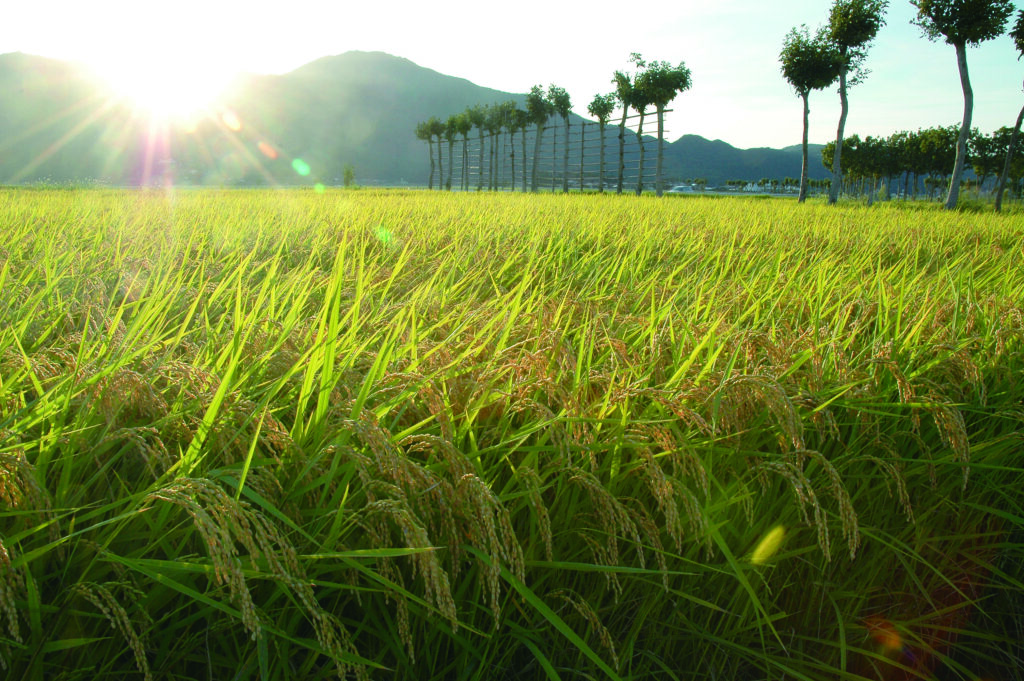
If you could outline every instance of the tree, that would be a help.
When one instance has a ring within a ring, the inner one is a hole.
[[[453,147],[454,141],[458,134],[458,114],[453,114],[446,120],[445,127],[444,136],[448,144],[448,152],[449,162],[448,175],[445,184],[445,188],[450,191],[452,185],[453,165]]]
[[[478,182],[477,191],[481,191],[483,187],[483,179],[484,137],[484,132],[487,120],[487,107],[479,105],[468,108],[467,112],[472,126],[478,130],[479,138]]]
[[[430,163],[430,173],[428,177],[428,189],[432,190],[435,165],[433,150],[433,128],[431,120],[418,123],[415,130],[417,138],[428,142],[428,151]]]
[[[597,94],[588,106],[588,113],[598,119],[600,139],[599,162],[599,194],[604,192],[605,143],[605,127],[615,106],[615,94]]]
[[[346,163],[343,169],[343,184],[346,188],[352,186],[355,182],[355,171],[354,166],[350,163]]]
[[[460,188],[464,191],[468,191],[468,136],[473,127],[469,109],[458,115],[456,124],[458,133],[462,138],[463,143],[462,156],[462,168]]]
[[[919,26],[930,40],[937,41],[940,37],[955,48],[964,101],[964,113],[957,141],[955,162],[944,207],[948,210],[954,209],[958,201],[961,178],[966,161],[967,145],[973,110],[973,93],[970,82],[965,50],[968,45],[974,46],[997,37],[1002,34],[1006,21],[1014,9],[1009,0],[910,0],[919,12],[913,23]]]
[[[527,190],[526,153],[526,132],[530,122],[529,113],[523,109],[516,108],[512,114],[514,128],[520,132],[521,142],[521,190],[524,194]],[[514,189],[515,179],[514,164],[513,162],[512,185]]]
[[[782,74],[801,98],[803,103],[802,161],[798,202],[802,203],[806,200],[808,189],[808,169],[809,91],[823,89],[830,86],[838,79],[841,67],[841,55],[821,30],[812,38],[806,25],[799,28],[794,28],[786,35],[780,57]]]
[[[663,120],[665,108],[678,94],[690,89],[692,82],[691,72],[682,61],[676,67],[665,61],[656,61],[646,65],[645,71],[638,75],[636,80],[637,86],[644,94],[644,99],[655,106],[657,114],[658,142],[656,166],[656,195],[660,197],[663,193],[662,174],[663,161],[664,129]]]
[[[548,90],[547,96],[553,110],[556,113],[563,119],[565,134],[563,148],[563,158],[562,187],[563,193],[568,193],[568,166],[569,146],[568,142],[570,123],[569,118],[569,114],[571,110],[571,100],[569,95],[565,89],[551,84]]]
[[[631,75],[621,71],[615,71],[612,81],[615,86],[615,95],[622,107],[622,116],[619,126],[618,141],[619,139],[617,182],[616,194],[621,194],[623,187],[624,165],[624,142],[625,126],[629,109],[632,105],[633,91],[633,84]]]
[[[535,85],[526,97],[527,109],[531,123],[535,125],[537,130],[532,165],[531,192],[538,192],[538,179],[537,172],[541,140],[545,125],[553,110],[550,103],[546,97],[543,88],[539,85]]]
[[[1016,144],[1024,119],[1024,107],[1022,107],[1010,137],[1003,168],[998,181],[995,203],[995,212],[1001,212],[1002,198],[1010,171]],[[1024,56],[1024,10],[1020,10],[1013,28],[1009,33],[1019,54],[1018,61]]]
[[[438,188],[441,189],[444,176],[444,172],[441,142],[446,133],[447,129],[446,123],[432,116],[429,120],[431,133],[437,139],[439,178]]]
[[[649,98],[649,94],[641,86],[639,75],[634,78],[631,100],[632,107],[638,112],[639,116],[638,128],[636,134],[639,147],[638,173],[636,195],[641,196],[643,188],[643,177],[645,158],[645,147],[643,141],[643,125],[647,106],[653,103]],[[631,53],[630,60],[641,70],[641,74],[647,65],[639,53]]]
[[[867,75],[862,67],[867,47],[884,23],[883,15],[888,5],[888,0],[835,0],[830,10],[828,32],[831,41],[840,54],[841,60],[839,77],[841,110],[840,120],[837,128],[836,147],[832,166],[833,180],[829,195],[829,204],[837,203],[842,176],[841,160],[844,131],[849,109],[847,91],[848,85],[855,85]],[[853,74],[848,83],[848,75]]]

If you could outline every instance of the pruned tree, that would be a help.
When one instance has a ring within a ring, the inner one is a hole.
[[[471,123],[477,130],[479,137],[478,183],[477,186],[477,191],[481,191],[483,187],[484,157],[484,132],[486,127],[487,117],[487,106],[477,105],[466,110]]]
[[[681,61],[676,67],[665,61],[656,61],[646,64],[645,69],[636,76],[636,86],[643,94],[643,101],[656,107],[657,117],[658,141],[656,167],[656,195],[660,197],[663,193],[662,175],[664,134],[663,120],[665,108],[677,95],[689,89],[692,85],[691,71]]]
[[[883,15],[888,5],[888,0],[834,0],[829,16],[828,29],[829,38],[839,53],[841,60],[839,76],[841,110],[832,169],[833,179],[829,194],[829,204],[837,203],[842,177],[841,158],[845,126],[849,111],[847,88],[861,81],[867,73],[863,68],[867,47],[885,23]]]
[[[532,162],[531,187],[532,192],[538,192],[538,179],[537,172],[542,135],[546,124],[553,111],[551,104],[548,100],[541,85],[535,85],[527,96],[526,101],[530,123],[536,126],[536,133],[533,158]]]
[[[643,176],[645,160],[645,146],[643,140],[643,126],[647,107],[653,103],[649,98],[648,93],[641,87],[640,76],[647,65],[639,53],[631,53],[630,59],[640,70],[640,74],[634,77],[631,99],[631,105],[639,115],[638,128],[636,134],[639,151],[639,158],[638,162],[636,195],[641,196],[643,189]]]
[[[462,165],[461,182],[460,186],[463,191],[468,191],[468,137],[473,125],[470,114],[468,109],[458,115],[456,124],[458,133],[462,138],[463,143],[462,152]]]
[[[524,194],[527,190],[526,151],[526,133],[530,123],[529,113],[522,109],[516,108],[512,113],[515,129],[520,132],[521,148],[521,190]],[[514,189],[515,179],[514,167],[513,172],[512,184]]]
[[[448,117],[445,123],[444,137],[447,142],[449,164],[447,177],[445,181],[445,188],[450,191],[452,186],[453,166],[453,148],[454,142],[458,134],[458,114],[453,114]]]
[[[806,25],[799,28],[794,28],[786,35],[780,57],[782,74],[801,98],[803,103],[802,164],[800,180],[798,202],[802,203],[806,200],[808,189],[808,170],[809,94],[812,90],[819,90],[830,86],[838,79],[841,67],[841,55],[822,30],[812,37]]]
[[[567,91],[563,88],[551,84],[548,89],[547,96],[554,112],[558,114],[563,120],[564,125],[563,156],[562,187],[563,193],[568,193],[568,168],[569,146],[568,142],[570,125],[569,115],[571,110],[571,100]]]
[[[632,76],[626,72],[616,71],[611,82],[615,85],[615,96],[618,100],[622,108],[622,114],[619,126],[618,141],[618,164],[616,193],[621,194],[623,189],[624,169],[624,140],[626,121],[628,117],[628,112],[632,105],[633,93],[633,85]]]
[[[432,191],[435,166],[433,147],[433,127],[430,119],[429,120],[418,123],[415,129],[415,133],[417,138],[428,142],[428,150],[430,165],[430,172],[428,178],[428,189]]]
[[[1003,168],[998,181],[995,202],[995,212],[1001,211],[1002,200],[1013,159],[1016,144],[1024,119],[1024,107],[1022,107],[1010,137]],[[1018,52],[1018,62],[1024,55],[1024,10],[1020,10],[1013,28],[1010,30],[1010,35]]]
[[[431,117],[429,120],[431,134],[437,138],[438,162],[438,166],[439,172],[438,176],[439,180],[438,185],[440,190],[442,187],[444,175],[444,170],[442,152],[442,138],[445,136],[447,129],[446,123],[435,117]]]
[[[971,87],[966,56],[966,47],[978,45],[1001,35],[1007,20],[1014,9],[1010,0],[910,0],[919,12],[912,22],[920,27],[930,40],[936,41],[941,38],[955,49],[964,102],[964,112],[956,146],[956,156],[944,206],[948,210],[954,209],[958,202],[961,178],[966,161],[968,136],[970,131],[973,109],[973,91]]]
[[[597,94],[588,106],[588,113],[597,119],[599,127],[600,146],[599,153],[599,194],[604,192],[605,146],[605,127],[615,107],[616,94]]]

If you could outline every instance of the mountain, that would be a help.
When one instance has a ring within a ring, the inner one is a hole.
[[[346,165],[355,167],[358,182],[373,184],[424,183],[430,167],[424,143],[414,137],[415,124],[433,115],[442,118],[476,104],[488,104],[513,99],[522,105],[525,96],[490,89],[416,65],[409,60],[378,52],[351,52],[319,59],[283,75],[245,75],[238,78],[217,101],[214,114],[190,126],[157,124],[117,96],[83,66],[20,53],[0,54],[0,183],[64,182],[133,185],[162,183],[232,185],[339,183]],[[739,150],[723,142],[687,134],[665,147],[665,170],[667,179],[702,177],[714,186],[730,179],[799,176],[800,148]],[[824,176],[817,149],[812,149],[812,177]],[[609,130],[607,147],[613,158],[618,148],[614,130]]]

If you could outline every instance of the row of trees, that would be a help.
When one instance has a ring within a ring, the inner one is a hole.
[[[521,191],[527,191],[526,152],[526,133],[532,127],[534,135],[530,191],[538,191],[538,166],[543,135],[553,117],[560,118],[568,141],[572,103],[566,89],[551,84],[546,91],[538,84],[525,96],[525,110],[513,100],[489,106],[478,105],[452,115],[445,121],[433,117],[416,125],[416,137],[427,142],[430,156],[430,173],[428,185],[432,190],[435,166],[433,146],[436,141],[439,178],[444,178],[444,165],[441,153],[443,140],[448,144],[449,171],[446,179],[438,184],[448,189],[452,188],[452,145],[461,136],[465,155],[469,132],[476,127],[480,138],[480,157],[478,167],[483,168],[485,132],[490,141],[491,169],[488,178],[488,189],[496,189],[498,184],[496,173],[499,135],[506,133],[510,136],[513,184],[515,179],[515,134],[520,133],[521,151]],[[634,110],[640,119],[636,131],[640,153],[636,194],[642,193],[645,146],[642,142],[644,120],[650,108],[654,108],[657,118],[656,190],[659,197],[663,193],[664,115],[668,104],[680,93],[690,89],[692,82],[690,70],[681,62],[676,66],[664,61],[647,62],[636,52],[629,57],[635,71],[616,71],[613,76],[614,92],[596,95],[587,106],[588,113],[597,119],[599,134],[599,191],[603,192],[605,184],[605,130],[616,108],[621,109],[616,192],[622,194],[624,179],[626,122]],[[562,192],[568,192],[569,144],[563,144]],[[468,189],[467,162],[463,159],[462,189]],[[480,172],[477,189],[483,190],[483,176]],[[585,143],[581,133],[581,155]]]
[[[845,130],[849,107],[847,89],[866,78],[867,71],[864,67],[868,48],[885,22],[884,14],[888,6],[887,0],[834,0],[827,22],[812,34],[805,24],[791,30],[784,39],[780,60],[782,74],[803,101],[803,165],[801,175],[800,201],[805,200],[807,181],[807,139],[810,92],[830,87],[838,81],[841,109],[836,139],[832,144],[830,166],[833,174],[828,203],[836,203],[841,186]],[[1002,35],[1014,7],[1009,0],[910,0],[918,11],[913,21],[930,40],[943,40],[955,49],[964,100],[963,120],[958,128],[951,167],[945,207],[950,210],[957,205],[962,175],[967,162],[973,107],[973,98],[966,58],[966,46],[975,46]],[[1008,146],[996,201],[996,210],[1000,209],[1003,190],[1011,165],[1016,140],[1024,115],[1022,108]],[[1022,10],[1010,35],[1020,53],[1024,57],[1024,10]]]
[[[933,190],[937,179],[948,186],[957,159],[960,130],[958,125],[914,131],[903,131],[895,133],[886,138],[869,136],[862,139],[856,134],[844,139],[844,181],[848,187],[866,181],[870,183],[869,197],[873,196],[874,191],[883,180],[889,194],[894,186],[902,183],[904,196],[916,196],[919,186],[919,179],[927,179],[926,186]],[[1024,173],[1024,159],[1009,154],[1013,130],[1005,126],[987,135],[973,129],[968,136],[967,149],[964,163],[972,168],[977,179],[973,184],[979,191],[994,178],[996,191],[1005,186],[1008,179],[1014,186],[1020,182]],[[836,146],[831,142],[822,149],[822,160],[826,168],[831,166]],[[1008,165],[1004,164],[1008,156],[1013,161]]]

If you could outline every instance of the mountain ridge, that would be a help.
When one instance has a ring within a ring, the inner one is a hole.
[[[525,94],[504,92],[417,65],[409,59],[375,51],[353,51],[318,58],[283,74],[241,74],[216,102],[235,118],[209,117],[192,126],[166,126],[163,137],[155,139],[153,121],[110,92],[88,68],[74,63],[17,52],[0,55],[0,183],[72,182],[136,186],[172,181],[188,185],[336,184],[347,164],[354,166],[359,182],[375,184],[425,184],[430,169],[425,144],[414,136],[415,124],[433,115],[443,119],[470,106],[514,99],[522,106]],[[723,141],[685,134],[665,145],[665,173],[668,180],[701,177],[716,185],[730,179],[799,176],[799,147],[739,149]],[[826,176],[819,163],[812,163],[811,177]],[[820,158],[819,146],[811,145],[812,158]],[[612,149],[615,133],[610,134],[607,148]]]

